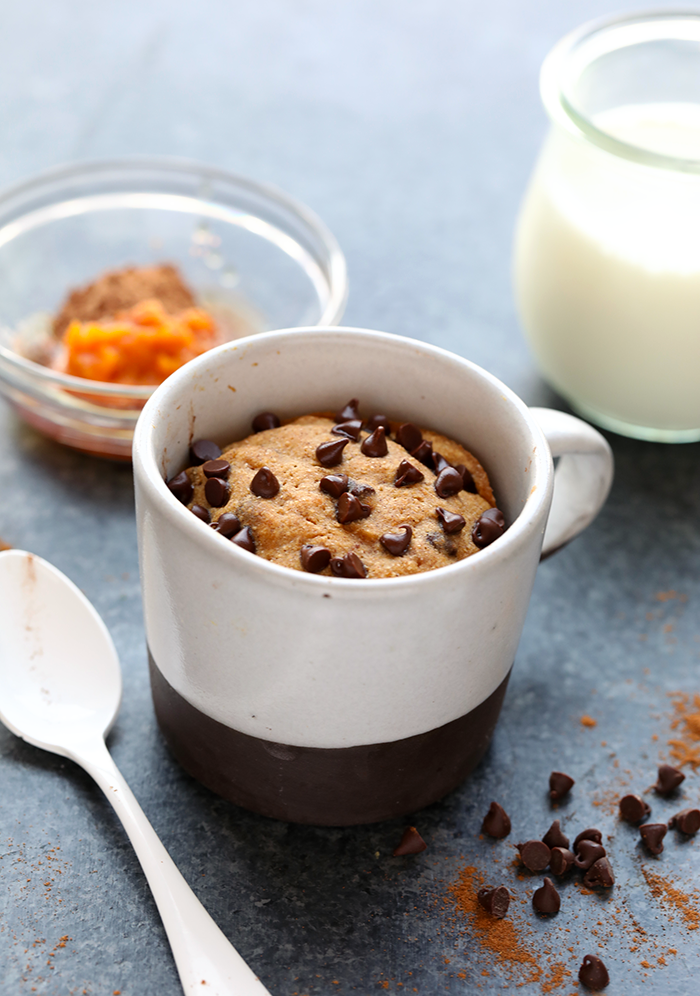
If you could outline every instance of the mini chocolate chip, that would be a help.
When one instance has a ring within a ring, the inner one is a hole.
[[[336,422],[341,423],[357,419],[359,416],[359,399],[353,398],[347,403],[341,411],[336,414]]]
[[[436,452],[433,452],[432,457],[434,471],[437,475],[443,470],[452,466],[442,455]]]
[[[336,466],[342,462],[344,448],[349,442],[348,438],[335,439],[320,444],[315,451],[316,458],[321,465],[325,467],[331,467]]]
[[[562,772],[557,771],[553,771],[550,775],[549,781],[550,797],[553,801],[557,801],[566,796],[575,783],[574,779]]]
[[[252,422],[252,428],[254,433],[257,433],[268,430],[280,427],[280,420],[277,415],[270,412],[265,412],[256,416]]]
[[[517,845],[521,860],[527,869],[533,872],[540,872],[546,869],[549,863],[551,856],[551,852],[549,847],[541,841],[535,840],[531,840]]]
[[[305,571],[312,573],[318,573],[324,570],[328,565],[331,558],[331,554],[329,550],[322,546],[315,546],[308,544],[301,546],[300,556],[302,567]]]
[[[254,536],[250,527],[246,526],[232,537],[231,542],[245,550],[254,554],[256,551],[256,546]]]
[[[583,883],[588,888],[594,887],[611,888],[615,881],[614,874],[608,858],[605,855],[593,863],[584,876]]]
[[[404,831],[400,842],[393,852],[393,856],[401,856],[414,855],[420,853],[426,849],[427,845],[415,827],[409,826]]]
[[[356,419],[334,425],[331,430],[332,434],[343,436],[354,441],[358,441],[361,431],[362,423],[360,419]]]
[[[187,504],[191,501],[194,491],[193,485],[190,481],[186,471],[182,471],[166,482],[167,487],[170,489],[171,493],[183,503]]]
[[[274,474],[269,468],[264,466],[257,471],[252,480],[249,486],[251,492],[258,497],[269,499],[274,497],[279,493],[280,487],[279,482]]]
[[[400,528],[404,531],[397,533],[386,533],[380,536],[380,542],[385,549],[393,556],[400,556],[404,554],[408,548],[412,539],[413,531],[411,525],[405,525]]]
[[[351,578],[366,578],[367,574],[366,568],[358,556],[354,552],[350,552],[341,558],[332,558],[330,562],[331,570],[334,575],[338,577]]]
[[[556,846],[551,848],[550,869],[556,876],[560,877],[568,873],[574,865],[575,857],[573,853],[565,847]]]
[[[202,521],[208,524],[210,521],[210,511],[206,508],[198,504],[193,504],[190,511],[197,517]]]
[[[667,795],[673,792],[684,781],[685,775],[678,769],[668,764],[664,764],[658,767],[658,777],[657,782],[654,786],[656,792],[663,795]]]
[[[700,809],[694,808],[688,808],[672,816],[667,825],[671,828],[675,828],[683,833],[687,835],[694,835],[700,828]]]
[[[537,912],[544,914],[551,915],[558,913],[560,909],[561,902],[559,894],[557,890],[549,877],[545,877],[542,886],[534,892],[532,899],[533,906]]]
[[[621,818],[632,824],[637,824],[648,817],[651,811],[649,804],[638,795],[633,794],[629,794],[621,798],[619,805],[620,813]]]
[[[218,459],[221,455],[221,448],[214,442],[209,440],[201,439],[192,443],[190,449],[190,456],[193,464],[200,465],[210,460]]]
[[[206,478],[218,477],[222,479],[227,479],[230,473],[230,464],[226,459],[207,460],[202,466],[202,470]]]
[[[446,498],[457,494],[462,488],[462,479],[460,474],[452,467],[445,467],[438,475],[434,485],[435,490],[439,497]]]
[[[460,531],[466,526],[466,520],[461,514],[452,512],[441,507],[437,507],[436,510],[437,517],[440,522],[445,533],[452,534]]]
[[[374,488],[369,485],[354,481],[349,479],[347,488],[348,492],[361,499],[372,495],[376,493]]]
[[[382,426],[380,426],[363,440],[360,447],[362,453],[366,456],[374,458],[383,457],[387,455],[388,451],[385,430]]]
[[[502,885],[493,889],[485,888],[481,888],[477,893],[477,899],[480,905],[490,914],[496,918],[503,919],[506,915],[509,907],[510,899],[509,889]]]
[[[322,478],[319,484],[320,490],[334,498],[338,498],[348,489],[348,479],[347,475],[342,474],[338,475],[328,475]]]
[[[424,474],[407,460],[402,460],[396,471],[394,483],[396,487],[403,487],[418,483],[424,480]]]
[[[372,510],[370,506],[362,502],[349,492],[344,492],[338,500],[337,511],[337,521],[342,524],[347,524],[368,517]]]
[[[411,451],[411,455],[420,462],[432,470],[434,469],[434,457],[432,443],[426,441],[422,441],[415,450]]]
[[[505,521],[502,512],[496,508],[492,508],[485,511],[476,522],[472,530],[472,538],[476,546],[482,549],[489,545],[501,536],[505,530]]]
[[[390,433],[390,422],[387,416],[380,414],[375,414],[368,419],[364,424],[365,430],[371,433],[380,426],[384,428],[387,435]]]
[[[478,493],[474,479],[470,471],[463,464],[455,465],[455,469],[461,474],[463,482],[463,491],[470,493]]]
[[[606,988],[610,981],[607,969],[602,960],[593,955],[586,955],[579,970],[578,977],[581,984],[594,991],[600,991]]]
[[[542,839],[544,843],[551,848],[557,847],[560,848],[568,848],[570,842],[568,837],[561,830],[559,820],[554,820],[550,827]]]
[[[220,507],[226,504],[230,493],[230,487],[227,481],[215,477],[207,479],[205,486],[205,496],[210,505],[214,507]]]
[[[649,852],[653,855],[658,855],[664,850],[663,839],[667,832],[667,828],[666,824],[643,824],[639,829],[642,840]]]
[[[500,804],[495,801],[491,803],[488,811],[482,822],[481,831],[489,836],[498,839],[504,839],[511,831],[511,821],[508,815]]]
[[[579,842],[576,849],[575,865],[582,870],[587,870],[597,861],[601,858],[605,857],[606,851],[603,845],[594,841],[584,839]]]
[[[578,853],[578,846],[582,840],[591,840],[598,844],[602,843],[602,832],[595,828],[587,828],[579,833],[575,839],[573,847],[574,853]]]
[[[242,527],[240,522],[237,516],[230,512],[225,512],[220,515],[216,523],[212,524],[218,526],[218,532],[223,536],[227,538],[231,537],[240,531]]]
[[[408,422],[400,424],[396,431],[396,441],[403,447],[411,453],[419,446],[423,439],[422,433],[418,427],[412,423]]]

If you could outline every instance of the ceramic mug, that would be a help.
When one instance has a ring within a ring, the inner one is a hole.
[[[499,380],[469,361],[426,343],[373,331],[337,328],[305,328],[267,333],[228,343],[203,354],[169,377],[148,400],[136,428],[133,451],[141,576],[155,713],[169,747],[187,771],[217,793],[249,809],[284,820],[330,825],[370,822],[415,811],[449,792],[473,769],[487,749],[502,703],[540,558],[569,541],[590,523],[604,502],[612,480],[612,457],[605,439],[589,425],[561,412],[529,408]],[[310,574],[276,565],[223,540],[172,495],[164,481],[187,466],[190,442],[210,438],[222,445],[249,435],[252,417],[270,409],[286,420],[314,411],[336,411],[352,397],[360,397],[362,412],[378,411],[434,429],[464,444],[485,466],[508,527],[502,537],[473,556],[437,570],[395,578],[357,580]],[[551,455],[561,457],[555,473]]]

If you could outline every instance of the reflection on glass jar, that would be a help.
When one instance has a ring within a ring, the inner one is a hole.
[[[553,124],[526,192],[515,237],[515,289],[521,322],[545,377],[577,410],[595,422],[626,435],[666,442],[700,440],[700,13],[641,15],[586,26],[561,41],[544,61],[541,78],[542,97]]]

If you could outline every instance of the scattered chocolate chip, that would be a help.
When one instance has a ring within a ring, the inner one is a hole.
[[[554,820],[550,827],[542,839],[544,843],[551,848],[557,847],[560,848],[568,848],[570,842],[568,837],[561,830],[559,820]]]
[[[557,771],[553,771],[550,775],[549,781],[550,797],[553,801],[557,801],[566,796],[575,783],[574,779],[562,772]]]
[[[587,870],[597,861],[606,856],[606,851],[603,845],[594,841],[584,839],[579,842],[575,850],[575,863],[578,868],[582,870]]]
[[[558,913],[560,909],[561,902],[559,894],[550,878],[545,877],[542,886],[534,892],[532,899],[533,906],[537,912],[550,915]]]
[[[433,471],[434,465],[434,457],[432,443],[425,440],[420,443],[416,449],[411,452],[412,456]]]
[[[338,499],[337,512],[337,521],[342,524],[347,524],[368,517],[372,511],[370,506],[362,502],[349,492],[342,493]]]
[[[632,824],[638,824],[647,818],[651,811],[649,804],[638,795],[633,794],[629,794],[621,798],[619,805],[620,813],[621,818]]]
[[[579,970],[578,977],[581,984],[594,991],[600,991],[606,988],[610,981],[607,969],[602,960],[593,955],[586,955]]]
[[[220,515],[216,523],[212,523],[212,526],[216,525],[218,527],[217,531],[224,537],[229,538],[233,536],[240,531],[242,527],[238,518],[234,513],[226,512]]]
[[[221,448],[214,442],[209,440],[201,439],[192,443],[190,449],[190,456],[193,464],[200,465],[210,460],[218,459],[221,455]]]
[[[550,869],[556,876],[560,877],[568,873],[574,865],[575,857],[573,853],[565,847],[556,846],[551,848]]]
[[[433,452],[432,457],[434,471],[437,475],[443,470],[452,466],[442,455],[436,452]]]
[[[332,434],[343,436],[354,441],[358,440],[360,435],[362,424],[361,420],[357,419],[356,419],[334,425],[331,430]]]
[[[439,497],[446,498],[457,494],[462,488],[462,479],[460,474],[452,467],[445,467],[438,475],[434,485],[435,490]]]
[[[574,841],[573,849],[574,853],[578,853],[578,846],[582,840],[591,840],[598,844],[602,843],[602,832],[595,828],[587,828],[578,834]]]
[[[377,414],[372,416],[365,422],[364,427],[370,433],[380,426],[384,428],[387,435],[390,433],[390,422],[387,416],[381,414]]]
[[[198,504],[193,504],[190,510],[197,517],[204,522],[208,524],[210,521],[210,513],[208,509]]]
[[[227,479],[230,473],[230,464],[226,459],[207,460],[202,466],[202,470],[206,478],[218,477],[225,480]]]
[[[411,453],[419,446],[423,439],[420,429],[412,423],[406,422],[398,426],[396,433],[396,441],[403,447]]]
[[[462,475],[463,485],[463,491],[470,493],[477,494],[477,488],[473,477],[470,471],[463,464],[459,464],[454,467]]]
[[[366,568],[356,553],[350,552],[341,558],[332,558],[330,562],[331,570],[334,575],[338,577],[351,578],[366,578],[367,574]]]
[[[385,549],[393,556],[400,556],[404,554],[408,548],[412,539],[413,531],[411,525],[403,525],[401,533],[384,533],[380,538],[380,542]]]
[[[686,776],[678,769],[668,764],[664,764],[658,767],[658,774],[657,783],[653,786],[657,793],[664,795],[668,795],[677,789],[684,780]]]
[[[611,888],[615,881],[614,874],[608,858],[604,856],[598,859],[587,871],[583,879],[583,884],[589,888]]]
[[[484,512],[477,521],[472,530],[472,538],[476,546],[482,549],[489,545],[501,536],[505,530],[505,521],[502,513],[499,509],[491,508]]]
[[[493,889],[485,888],[481,888],[477,893],[477,899],[480,905],[490,914],[496,918],[503,919],[506,915],[509,907],[510,899],[509,889],[502,885]]]
[[[280,488],[279,481],[271,470],[267,467],[262,467],[255,474],[249,486],[252,493],[258,497],[269,499],[275,497],[279,492]]]
[[[670,818],[668,825],[671,828],[675,828],[685,834],[692,835],[696,833],[700,828],[700,809],[692,808],[681,811]]]
[[[170,489],[171,493],[183,503],[187,504],[191,501],[194,491],[193,485],[190,481],[186,471],[182,471],[166,482],[167,487]]]
[[[230,493],[230,486],[227,481],[214,477],[207,479],[205,486],[205,496],[207,500],[212,507],[220,507],[226,504]]]
[[[420,853],[426,849],[427,845],[415,827],[409,826],[404,831],[400,842],[393,852],[393,856],[414,855]]]
[[[280,426],[280,419],[274,414],[270,412],[266,412],[258,415],[252,420],[252,428],[254,433],[258,433],[267,430],[273,429]]]
[[[328,475],[321,479],[319,486],[320,490],[334,498],[339,498],[348,488],[348,479],[347,475],[342,474],[338,475]]]
[[[488,811],[482,822],[481,831],[489,836],[498,839],[504,839],[511,831],[511,821],[508,815],[500,804],[496,802],[492,802]]]
[[[452,534],[460,531],[466,526],[466,521],[463,516],[458,513],[454,513],[441,507],[437,507],[436,510],[437,517],[440,522],[445,533]]]
[[[424,474],[407,460],[402,460],[396,471],[394,483],[396,487],[403,487],[418,483],[424,480]]]
[[[336,423],[343,423],[349,421],[358,419],[359,415],[359,399],[353,398],[346,404],[342,410],[337,413],[336,418]]]
[[[380,426],[363,440],[360,447],[361,451],[365,456],[372,457],[382,457],[387,455],[388,449],[384,427]]]
[[[254,537],[251,528],[246,526],[233,536],[231,541],[243,549],[251,553],[256,553],[256,546]]]
[[[323,467],[331,467],[336,466],[342,462],[344,448],[350,441],[346,438],[332,440],[322,443],[318,446],[315,452],[316,458]]]
[[[551,854],[550,848],[541,841],[535,840],[531,840],[517,845],[521,860],[527,869],[533,872],[541,872],[545,870],[550,862]]]
[[[308,544],[301,546],[300,556],[302,568],[309,573],[318,573],[324,570],[330,562],[331,556],[331,552],[326,548],[322,546],[315,546]]]
[[[667,832],[667,828],[666,824],[643,824],[639,829],[642,840],[649,852],[654,855],[660,854],[664,850],[663,839]]]
[[[376,493],[374,488],[369,485],[354,481],[351,478],[348,483],[347,490],[356,497],[361,499],[372,495]]]

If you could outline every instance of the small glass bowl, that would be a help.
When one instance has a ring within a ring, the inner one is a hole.
[[[0,390],[20,415],[37,430],[75,449],[114,459],[130,460],[133,430],[143,405],[155,388],[98,382],[59,373],[17,351],[19,342],[31,341],[32,329],[44,329],[71,289],[89,283],[106,270],[163,263],[175,263],[202,306],[212,311],[230,339],[276,328],[337,324],[343,313],[348,291],[345,259],[334,237],[313,212],[276,189],[221,170],[181,160],[139,157],[74,165],[48,171],[0,195]]]

